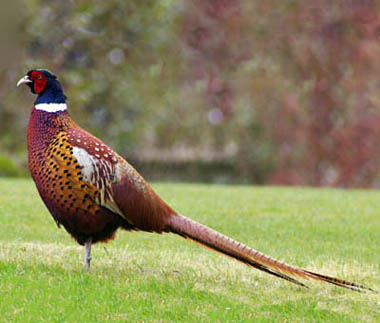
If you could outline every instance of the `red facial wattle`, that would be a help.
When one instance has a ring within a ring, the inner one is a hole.
[[[37,71],[33,71],[30,76],[30,78],[33,82],[33,90],[36,94],[40,94],[45,88],[48,80],[46,76],[42,73]]]

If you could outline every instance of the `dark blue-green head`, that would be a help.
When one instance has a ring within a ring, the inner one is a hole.
[[[38,95],[37,99],[34,104],[38,104],[61,103],[66,103],[66,96],[64,95],[62,87],[57,78],[53,73],[46,69],[35,69],[30,71],[17,83],[17,87],[22,84],[26,84],[30,88],[32,93]]]

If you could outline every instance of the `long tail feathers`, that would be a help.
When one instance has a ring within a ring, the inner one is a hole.
[[[308,287],[295,278],[312,279],[327,282],[342,287],[361,292],[366,291],[373,291],[371,288],[358,284],[316,273],[306,270],[288,265],[246,246],[214,230],[183,216],[180,215],[171,217],[170,227],[171,231],[213,250],[231,257],[248,265],[301,286]]]

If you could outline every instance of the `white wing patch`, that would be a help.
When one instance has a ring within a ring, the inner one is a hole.
[[[79,164],[82,168],[81,170],[84,177],[87,181],[92,182],[91,179],[95,171],[95,169],[96,159],[91,155],[84,149],[73,146],[73,154],[76,159],[77,159]]]
[[[108,161],[103,159],[99,159],[97,154],[94,156],[88,153],[85,149],[73,146],[73,155],[77,160],[79,165],[82,167],[81,171],[85,180],[93,184],[99,188],[100,194],[100,199],[96,201],[101,205],[122,216],[124,216],[117,206],[113,198],[111,190],[111,184],[115,179],[115,165]]]

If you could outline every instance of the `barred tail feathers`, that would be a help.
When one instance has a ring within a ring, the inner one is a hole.
[[[253,267],[301,286],[308,287],[301,282],[296,278],[312,279],[329,283],[356,291],[372,290],[365,286],[336,278],[323,275],[299,268],[286,264],[248,247],[206,226],[181,215],[171,217],[170,224],[171,231],[193,241],[211,249],[233,258],[245,264]]]

